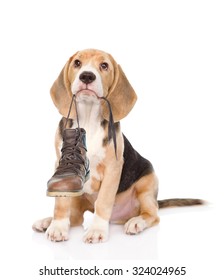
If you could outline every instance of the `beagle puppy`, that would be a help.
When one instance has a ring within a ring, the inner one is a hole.
[[[76,53],[69,59],[51,88],[51,96],[54,103],[62,117],[57,130],[55,142],[57,158],[57,163],[60,158],[60,151],[62,144],[62,134],[72,97],[76,94],[76,99],[80,126],[86,130],[87,155],[90,162],[90,179],[84,184],[84,194],[77,197],[56,197],[53,218],[45,218],[34,223],[33,229],[37,231],[45,231],[48,239],[54,241],[63,241],[68,240],[70,227],[82,225],[84,212],[88,210],[94,213],[92,225],[86,231],[83,238],[84,242],[91,243],[105,242],[108,238],[109,230],[109,223],[115,223],[124,224],[125,234],[136,234],[150,227],[159,223],[158,207],[179,206],[201,204],[201,200],[184,199],[174,199],[157,201],[158,185],[158,180],[151,163],[137,152],[121,131],[120,120],[127,116],[133,107],[137,99],[136,94],[121,68],[110,54],[95,49],[87,49]],[[115,126],[117,146],[116,157],[112,139],[108,139],[109,112],[105,101],[96,97],[106,97],[110,104],[112,109]],[[76,111],[74,107],[71,112],[67,128],[77,128]],[[85,71],[90,77],[87,83],[80,78]]]

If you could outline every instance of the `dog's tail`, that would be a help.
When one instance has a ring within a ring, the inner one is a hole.
[[[160,209],[162,208],[173,207],[182,207],[186,206],[201,205],[206,204],[207,203],[203,200],[199,199],[193,199],[187,198],[185,199],[174,198],[170,199],[158,200],[158,204]]]

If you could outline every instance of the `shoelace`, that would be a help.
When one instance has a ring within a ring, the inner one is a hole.
[[[116,159],[117,157],[117,150],[116,133],[114,123],[113,115],[111,105],[107,98],[105,97],[99,97],[99,96],[95,94],[98,99],[105,100],[107,104],[109,111],[109,115],[108,132],[108,142],[112,138],[114,146],[115,153]],[[79,131],[80,131],[80,127],[79,120],[78,112],[76,99],[76,95],[74,94],[72,97],[72,98],[69,109],[68,114],[66,118],[66,123],[65,121],[64,129],[66,128],[71,111],[73,103],[74,101],[75,107],[77,118],[77,123]]]
[[[67,172],[78,173],[80,170],[81,172],[81,166],[85,166],[85,162],[82,156],[80,148],[76,145],[74,148],[74,145],[69,143],[64,142],[62,150],[61,149],[62,155],[59,165],[56,172],[55,171],[55,175],[63,174]]]

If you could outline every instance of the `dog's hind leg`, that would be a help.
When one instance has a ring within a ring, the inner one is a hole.
[[[127,221],[124,227],[125,227],[125,232],[128,234],[136,234],[142,232],[143,230],[159,223],[159,218],[157,214],[158,210],[157,196],[158,182],[156,175],[154,173],[150,173],[152,174],[146,175],[137,181],[135,185],[136,197],[136,198],[139,202],[139,216],[134,217]]]
[[[45,232],[49,226],[52,220],[52,217],[48,217],[43,219],[38,220],[33,224],[32,228],[34,231],[41,232]]]

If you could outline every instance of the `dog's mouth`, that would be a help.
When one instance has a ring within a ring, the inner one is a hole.
[[[77,91],[75,95],[76,95],[78,99],[82,99],[89,100],[89,99],[92,100],[92,99],[96,100],[94,99],[99,100],[101,98],[94,90],[86,88],[87,89],[82,89],[78,91]]]
[[[77,92],[76,94],[77,96],[80,95],[84,95],[97,97],[98,96],[96,92],[90,89],[86,88],[87,89],[82,89]]]

